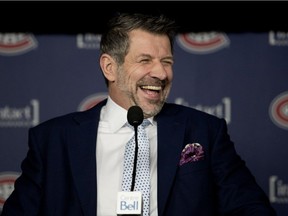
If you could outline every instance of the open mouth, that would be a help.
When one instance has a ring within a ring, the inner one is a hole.
[[[146,90],[155,91],[159,92],[159,91],[163,89],[161,88],[163,87],[159,86],[146,85],[144,87],[144,85],[139,87],[143,90]]]
[[[160,94],[160,93],[163,88],[164,87],[157,85],[159,86],[151,85],[144,85],[140,86],[141,90],[146,94],[147,97],[148,95],[149,99],[154,99],[152,100],[160,99],[158,98]]]

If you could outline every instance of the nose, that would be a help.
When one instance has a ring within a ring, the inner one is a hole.
[[[166,65],[166,68],[164,64],[160,62],[156,62],[152,68],[151,69],[150,76],[154,78],[157,78],[161,80],[165,80],[168,76],[168,70],[169,70]]]

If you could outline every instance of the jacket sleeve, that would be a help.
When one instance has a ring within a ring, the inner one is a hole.
[[[211,151],[211,163],[213,175],[215,179],[220,212],[224,215],[243,216],[257,216],[274,216],[276,214],[270,204],[267,196],[257,183],[254,177],[248,168],[245,163],[235,151],[234,143],[231,141],[227,131],[227,126],[225,121],[221,119],[219,128],[214,139]]]
[[[21,165],[22,172],[19,178],[15,182],[14,189],[12,193],[5,202],[3,208],[1,216],[8,216],[12,215],[14,216],[27,215],[31,216],[38,215],[39,208],[41,196],[42,167],[41,157],[40,156],[40,152],[36,144],[35,137],[32,130],[30,128],[28,138],[29,149],[26,157],[23,161]]]

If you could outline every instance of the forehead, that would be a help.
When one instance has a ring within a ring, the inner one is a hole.
[[[151,33],[143,30],[141,29],[135,29],[137,30],[133,30],[129,33],[130,43],[130,50],[131,48],[136,49],[151,49],[151,47],[159,48],[161,47],[167,49],[168,47],[170,51],[170,43],[169,39],[167,35],[163,35]]]

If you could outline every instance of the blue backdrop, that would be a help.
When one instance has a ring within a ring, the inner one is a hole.
[[[175,43],[175,52],[174,81],[169,101],[196,108],[226,119],[232,139],[239,153],[246,162],[261,186],[269,197],[279,216],[286,216],[288,212],[288,175],[287,171],[288,157],[288,32],[274,31],[250,33],[203,32],[179,34]],[[6,199],[13,189],[13,183],[20,173],[20,165],[27,152],[28,147],[27,136],[29,127],[34,126],[50,118],[78,110],[86,110],[107,96],[107,90],[98,64],[100,35],[88,33],[82,34],[54,34],[0,33],[0,211]]]

